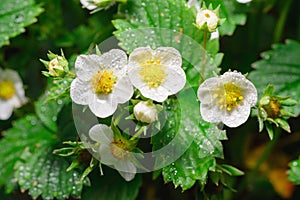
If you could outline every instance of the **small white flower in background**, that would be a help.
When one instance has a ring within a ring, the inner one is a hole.
[[[257,99],[257,91],[255,87],[245,76],[238,72],[234,71],[235,72],[227,72],[219,77],[210,78],[204,81],[200,86],[198,90],[198,97],[201,103],[200,110],[202,117],[205,121],[212,122],[222,122],[226,125],[230,127],[236,127],[246,122],[250,114],[251,108],[256,105]]]
[[[27,99],[26,99],[22,81],[17,72],[9,69],[3,70],[0,67],[0,120],[7,120],[12,114],[14,108],[18,108],[20,107],[27,102]]]
[[[237,0],[237,2],[242,3],[248,3],[252,1],[253,0]]]
[[[113,131],[108,126],[101,124],[99,124],[94,126],[90,129],[89,134],[91,138],[92,139],[100,144],[99,148],[97,152],[100,156],[100,162],[106,165],[114,166],[119,172],[123,178],[127,181],[131,181],[135,176],[137,168],[136,167],[130,160],[130,153],[126,146],[126,144],[121,140],[115,140],[114,137]]]
[[[147,123],[152,123],[158,119],[158,111],[154,104],[152,102],[142,101],[140,102],[134,106],[134,110],[133,110],[135,118],[139,121]]]
[[[123,50],[113,49],[100,56],[96,55],[80,55],[75,62],[75,67],[77,78],[72,83],[70,93],[71,99],[76,103],[82,105],[88,105],[91,111],[97,116],[101,118],[105,118],[113,114],[116,110],[118,105],[126,102],[133,96],[133,87],[126,74],[127,64],[127,56]]]
[[[168,96],[175,94],[181,90],[184,86],[186,82],[186,77],[184,72],[182,68],[181,69],[182,61],[181,54],[175,49],[171,47],[160,47],[153,51],[150,47],[140,47],[135,49],[129,56],[128,69],[128,75],[132,83],[141,93],[144,96],[158,102],[162,102],[167,99]]]

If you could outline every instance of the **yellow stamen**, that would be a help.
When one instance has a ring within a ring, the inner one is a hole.
[[[117,77],[115,76],[114,75],[113,71],[109,71],[105,70],[101,71],[99,70],[93,77],[91,82],[92,86],[93,89],[96,94],[107,94],[111,93],[117,81]]]
[[[9,81],[3,80],[5,81],[0,81],[0,99],[7,100],[11,98],[15,95],[15,89],[13,83]]]
[[[160,60],[147,60],[146,62],[142,63],[142,68],[139,73],[141,77],[141,80],[147,84],[150,88],[156,88],[163,84],[167,75],[164,70],[166,66],[162,66],[160,62]]]
[[[238,108],[239,103],[244,99],[244,98],[241,93],[242,93],[241,89],[233,83],[227,83],[223,85],[215,90],[214,98],[216,98],[216,103],[220,105],[219,108],[221,110],[225,108],[228,112],[232,111],[234,107],[235,108]]]

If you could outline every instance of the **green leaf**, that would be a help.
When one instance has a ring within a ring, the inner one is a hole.
[[[91,187],[86,189],[83,193],[82,198],[83,200],[98,199],[119,200],[119,199],[126,200],[135,200],[137,197],[140,188],[142,184],[142,176],[137,174],[133,180],[129,182],[127,182],[121,177],[117,171],[112,169],[106,168],[104,168],[104,176],[99,176],[99,174],[93,174],[93,177],[98,179],[92,182],[97,182],[97,184],[93,184]]]
[[[24,32],[26,30],[23,28],[37,21],[36,16],[38,16],[43,10],[39,5],[35,4],[34,0],[18,0],[14,1],[10,0],[2,0],[0,6],[0,25],[1,23],[0,32],[0,47],[4,45],[8,45],[9,43],[9,38],[15,37],[16,36]]]
[[[120,42],[119,45],[129,53],[133,51],[135,48],[143,46],[149,46],[154,49],[161,46],[175,47],[180,52],[184,61],[183,66],[192,85],[199,84],[199,79],[200,73],[203,69],[205,79],[211,77],[220,72],[217,66],[222,58],[220,55],[214,60],[219,49],[218,40],[209,40],[207,43],[207,49],[205,50],[202,46],[204,34],[203,31],[201,31],[194,25],[196,21],[196,11],[187,7],[185,0],[179,0],[175,1],[171,0],[128,0],[126,5],[121,6],[120,10],[121,14],[125,16],[125,19],[116,19],[113,23],[117,30],[114,34]]]
[[[48,97],[45,93],[44,95],[39,98],[39,99],[35,104],[35,108],[37,115],[39,118],[48,129],[54,132],[58,131],[57,130],[57,123],[56,125],[57,119],[58,113],[59,113],[65,104],[66,101],[60,100],[55,101],[51,101],[47,102],[47,99]]]
[[[28,190],[29,195],[30,195],[35,199],[41,195],[43,199],[65,199],[69,197],[69,196],[80,197],[81,192],[83,184],[80,180],[80,174],[75,171],[65,172],[69,164],[61,158],[53,155],[51,150],[52,149],[46,146],[40,146],[32,152],[26,149],[22,155],[20,161],[16,163],[15,168],[16,172],[15,177],[23,191]]]
[[[177,100],[172,100],[167,106],[167,120],[165,125],[161,132],[152,137],[153,149],[155,151],[164,147],[172,142],[173,147],[173,151],[182,152],[183,154],[176,160],[162,169],[162,172],[165,182],[173,182],[176,187],[180,186],[184,190],[191,188],[198,179],[202,185],[206,182],[209,170],[214,170],[216,166],[216,157],[223,158],[223,149],[220,140],[226,139],[226,135],[225,132],[218,129],[216,124],[208,123],[204,121],[201,117],[199,109],[199,103],[192,88],[180,93]],[[172,157],[168,159],[168,152],[159,154],[156,160],[156,166],[163,166],[169,162]]]
[[[239,6],[237,2],[232,0],[205,0],[206,4],[207,5],[212,4],[214,9],[215,8],[219,5],[220,5],[220,12],[219,16],[220,18],[224,18],[226,19],[224,23],[220,26],[219,31],[221,35],[231,35],[233,34],[235,30],[237,25],[244,25],[246,21],[246,14],[240,12],[239,10]]]
[[[0,164],[0,186],[4,184],[9,184],[9,181],[13,179],[14,171],[14,165],[20,158],[26,148],[33,149],[37,146],[49,145],[55,141],[54,135],[46,129],[36,116],[32,115],[25,116],[26,117],[16,121],[13,127],[5,132],[4,133],[4,138],[0,142],[0,155],[1,159]]]
[[[278,44],[274,45],[272,50],[262,53],[262,60],[257,61],[253,65],[254,70],[249,75],[249,79],[253,82],[261,96],[266,86],[270,84],[274,85],[275,89],[274,95],[279,96],[290,96],[294,99],[300,99],[300,45],[298,42],[291,40],[287,40],[285,44]],[[298,105],[294,107],[293,106],[291,112],[299,116],[300,110],[300,105]]]
[[[294,184],[299,185],[300,185],[300,158],[297,160],[291,161],[289,164],[290,169],[289,169],[287,173],[289,174],[288,180],[292,181]]]

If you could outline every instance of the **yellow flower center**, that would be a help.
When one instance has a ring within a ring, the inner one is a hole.
[[[93,89],[96,94],[107,94],[111,93],[117,81],[117,77],[114,75],[113,71],[109,71],[105,70],[101,71],[99,70],[93,77],[91,82],[92,86]]]
[[[146,62],[142,63],[142,68],[139,73],[141,77],[141,80],[147,84],[150,88],[156,88],[163,84],[167,75],[164,70],[165,68],[165,66],[163,66],[160,64],[160,60],[147,60]]]
[[[9,81],[3,80],[5,81],[0,81],[0,98],[6,100],[10,99],[11,98],[15,95],[15,89],[13,83]]]
[[[112,155],[117,158],[121,160],[125,160],[128,153],[126,146],[124,142],[120,140],[119,140],[112,142],[110,147],[111,149]]]
[[[217,89],[214,95],[214,96],[216,99],[217,104],[221,105],[219,106],[220,110],[225,109],[228,111],[230,111],[234,108],[238,108],[239,103],[244,99],[244,98],[241,93],[242,93],[241,89],[233,83],[227,83]]]

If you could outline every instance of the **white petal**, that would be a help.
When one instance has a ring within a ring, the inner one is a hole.
[[[134,164],[128,160],[118,160],[117,164],[116,162],[115,165],[116,169],[117,169],[123,178],[127,181],[131,181],[134,177],[136,173],[136,168]]]
[[[233,109],[231,112],[225,112],[225,115],[222,115],[222,122],[229,127],[233,127],[231,128],[237,127],[246,122],[250,114],[250,106],[248,105],[239,105],[238,108]]]
[[[90,99],[89,106],[90,109],[96,116],[101,118],[105,118],[112,115],[116,110],[117,108],[117,103],[112,100],[112,94],[108,94],[110,95],[93,95],[93,97],[94,98]]]
[[[244,101],[246,102],[252,107],[256,105],[258,98],[257,90],[256,89],[252,82],[251,82],[248,80],[246,80],[247,87],[243,87],[243,89]]]
[[[200,112],[203,119],[204,120],[208,122],[213,122],[211,123],[217,122],[221,122],[221,118],[224,113],[225,112],[219,109],[219,105],[215,104],[207,104],[201,103],[200,106]]]
[[[127,56],[125,52],[121,50],[117,49],[113,49],[108,52],[104,53],[101,57],[99,61],[99,66],[100,64],[101,68],[113,70],[116,76],[121,76],[125,75],[127,68]]]
[[[86,8],[90,10],[93,10],[97,8],[98,7],[90,3],[86,0],[80,0],[80,1],[84,8]]]
[[[92,54],[94,55],[81,55],[77,57],[75,64],[75,68],[77,76],[77,78],[83,81],[90,81],[93,76],[100,68],[101,67],[99,63],[100,63],[100,58],[98,55]]]
[[[161,86],[160,86],[156,88],[150,88],[147,86],[143,86],[145,87],[139,88],[139,89],[141,93],[144,97],[149,98],[153,100],[158,102],[162,102],[166,100],[169,94],[168,90]]]
[[[139,89],[140,88],[145,87],[147,84],[141,80],[141,77],[139,73],[141,69],[140,67],[131,67],[133,68],[129,68],[128,73],[127,71],[128,75],[128,76],[131,82],[135,87]]]
[[[21,100],[20,102],[20,98],[19,100],[18,96],[14,95],[16,96],[14,96],[5,102],[7,102],[7,104],[8,104],[14,108],[18,108],[22,106],[23,104]]]
[[[0,100],[0,120],[6,120],[12,115],[13,109],[14,107],[11,105],[6,101],[4,101]]]
[[[126,76],[125,76],[120,79],[119,79],[114,88],[112,93],[113,99],[114,102],[119,103],[124,103],[128,101],[132,96],[134,91],[133,88],[133,87],[128,77]]]
[[[135,175],[135,173],[131,173],[127,172],[119,171],[119,173],[125,180],[129,182],[130,181],[134,179]]]
[[[110,144],[113,140],[113,133],[111,129],[106,125],[102,124],[98,124],[94,126],[89,130],[89,135],[91,139],[98,142],[102,144]]]
[[[5,69],[7,70],[3,70],[2,79],[8,80],[14,83],[15,85],[15,83],[19,83],[22,84],[22,81],[19,75],[16,71],[9,69]]]
[[[112,153],[111,150],[110,145],[103,144],[102,146],[101,144],[99,148],[100,160],[101,158],[100,162],[106,165],[114,165],[120,160],[116,158],[115,158]]]
[[[201,102],[202,103],[209,104],[213,103],[215,91],[220,85],[220,79],[216,77],[214,77],[206,80],[202,83],[198,89],[197,94],[198,98]]]
[[[16,97],[18,98],[20,106],[21,105],[22,105],[28,102],[27,98],[25,97],[25,93],[22,82],[18,82],[14,84],[14,85],[16,92]]]
[[[165,80],[165,81],[162,86],[162,87],[166,88],[169,92],[169,96],[170,94],[174,94],[180,91],[184,86],[186,82],[186,77],[185,73],[182,68],[167,67],[165,70],[165,73],[168,74],[168,75]]]
[[[70,91],[70,96],[73,102],[74,102],[81,105],[89,105],[87,104],[91,101],[90,100],[94,94],[93,94],[90,83],[88,82],[81,81],[80,79],[76,78],[72,81]]]
[[[134,49],[132,53],[129,55],[129,59],[128,66],[129,68],[134,67],[140,66],[142,63],[148,60],[152,60],[153,50],[149,47],[141,47]]]
[[[181,55],[178,50],[174,49],[176,48],[168,47],[159,47],[153,52],[155,52],[154,57],[155,61],[157,59],[159,59],[162,66],[177,67],[181,67],[182,63],[182,60]]]

